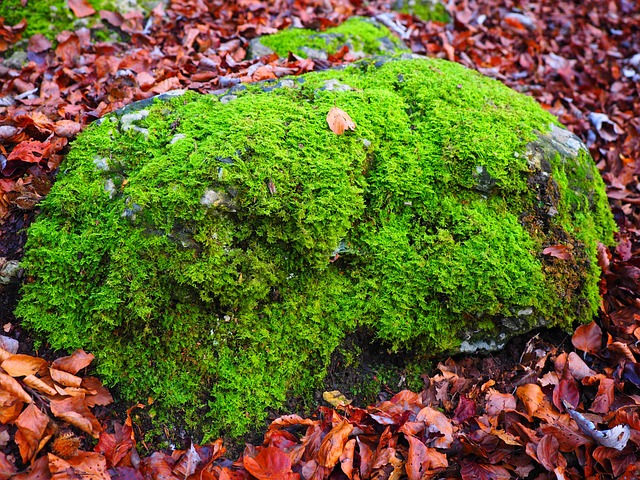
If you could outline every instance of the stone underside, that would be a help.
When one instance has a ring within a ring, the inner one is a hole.
[[[90,127],[76,140],[38,219],[30,229],[24,264],[28,277],[17,313],[57,349],[84,347],[97,355],[99,374],[132,401],[154,397],[158,418],[174,418],[180,411],[191,424],[207,424],[206,432],[240,434],[265,415],[265,408],[279,408],[288,396],[307,393],[322,380],[329,358],[346,334],[360,327],[369,329],[392,349],[406,348],[423,355],[498,347],[511,336],[543,325],[564,327],[590,320],[598,308],[597,242],[611,243],[614,226],[600,177],[584,146],[530,99],[457,64],[408,55],[399,58],[367,60],[343,69],[231,89],[222,96],[187,94],[151,105],[139,104]],[[357,125],[355,130],[336,136],[325,119],[334,105],[348,113]],[[541,253],[552,245],[564,258]]]

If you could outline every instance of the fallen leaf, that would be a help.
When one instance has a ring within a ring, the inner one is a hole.
[[[0,387],[15,397],[19,398],[21,400],[26,403],[31,403],[32,399],[22,387],[19,382],[12,377],[4,373],[0,373]]]
[[[42,379],[37,377],[34,375],[29,375],[23,379],[23,383],[29,387],[40,392],[48,395],[55,396],[57,393],[56,389],[51,386]],[[48,381],[51,381],[50,377]]]
[[[603,335],[600,327],[593,321],[587,325],[581,325],[577,327],[572,337],[572,343],[575,348],[589,353],[596,354],[601,351]]]
[[[69,387],[74,387],[79,388],[82,383],[82,378],[71,374],[67,372],[50,367],[49,372],[52,379],[56,382],[64,386]]]
[[[8,374],[13,377],[22,377],[35,374],[47,366],[48,362],[43,359],[23,354],[15,354],[2,362],[1,366],[6,372]]]
[[[59,358],[53,361],[52,368],[64,371],[73,375],[77,374],[81,370],[85,368],[94,360],[95,356],[90,353],[86,353],[83,349],[75,350],[72,355]]]
[[[544,249],[542,253],[559,259],[565,260],[569,260],[572,258],[572,254],[566,245],[558,245],[554,246],[550,246]]]
[[[516,398],[511,394],[503,394],[494,389],[490,388],[486,396],[485,410],[488,415],[497,415],[506,409],[512,410],[516,410]]]
[[[425,444],[415,437],[404,435],[409,443],[409,450],[406,465],[406,474],[410,480],[421,480],[427,471],[446,468],[448,467],[448,462],[445,454],[437,451],[436,449],[427,447]]]
[[[92,15],[96,13],[95,9],[92,6],[87,0],[68,0],[67,2],[69,7],[73,12],[76,17],[81,18],[86,17]]]
[[[347,399],[340,391],[336,390],[330,391],[323,392],[323,399],[328,403],[334,407],[343,407],[347,405],[351,404],[352,401]]]
[[[254,458],[243,456],[243,464],[246,470],[259,480],[296,480],[300,478],[299,474],[292,472],[291,467],[291,462],[288,455],[281,450],[275,447],[266,447]]]
[[[333,133],[339,135],[343,134],[345,130],[350,130],[355,131],[356,125],[348,114],[339,108],[333,107],[327,115],[326,120],[329,126]]]
[[[441,434],[441,436],[429,442],[430,446],[437,448],[449,448],[453,442],[453,428],[450,420],[441,412],[430,407],[425,407],[420,410],[416,417],[416,420],[425,422],[428,431]]]
[[[95,416],[91,413],[82,397],[71,397],[60,400],[52,400],[50,404],[52,413],[56,416],[96,438],[103,429]]]
[[[350,479],[348,480],[353,480],[353,468],[356,440],[357,439],[353,438],[348,440],[341,455],[339,459],[341,469],[345,475]]]
[[[173,472],[179,474],[185,478],[185,479],[195,473],[198,466],[202,461],[202,459],[194,447],[193,443],[191,443],[190,447],[179,459],[176,463],[173,469]]]
[[[350,435],[354,427],[345,419],[338,424],[326,435],[321,444],[318,454],[318,463],[322,466],[332,468],[336,465],[343,451],[349,435]]]
[[[0,424],[9,424],[15,421],[21,413],[25,403],[20,399],[6,391],[7,390],[0,389]]]
[[[564,402],[564,406],[571,417],[577,423],[581,430],[595,440],[599,444],[606,447],[621,450],[625,448],[632,432],[629,425],[620,424],[608,430],[597,430],[595,424],[586,418],[580,413],[575,410],[568,402]]]
[[[98,453],[92,452],[79,452],[77,455],[65,460],[50,453],[48,454],[49,468],[52,476],[51,480],[68,480],[75,479],[98,480],[111,480],[111,477],[107,471],[107,466],[104,457]]]
[[[16,420],[15,424],[18,430],[15,436],[15,440],[19,447],[20,454],[24,463],[30,462],[38,450],[39,445],[49,422],[49,417],[41,411],[32,403],[24,410]]]

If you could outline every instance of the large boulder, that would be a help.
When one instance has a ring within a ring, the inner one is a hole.
[[[367,329],[393,349],[410,349],[414,354],[433,355],[501,346],[509,337],[542,326],[565,326],[591,320],[599,305],[597,242],[611,243],[614,227],[601,180],[585,146],[529,98],[457,64],[407,55],[390,60],[371,59],[342,69],[238,88],[221,96],[189,94],[132,107],[88,128],[75,142],[37,221],[31,226],[23,264],[28,276],[17,312],[27,326],[41,333],[55,349],[86,348],[97,355],[99,374],[132,401],[154,397],[158,415],[183,411],[186,419],[212,432],[241,433],[264,414],[265,408],[282,406],[288,395],[307,392],[321,381],[332,352],[354,328]],[[336,106],[354,120],[356,128],[338,136],[327,125],[327,113]]]

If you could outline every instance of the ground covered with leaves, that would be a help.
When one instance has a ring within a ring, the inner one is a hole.
[[[335,408],[322,408],[311,418],[289,415],[274,420],[259,446],[249,445],[236,461],[225,458],[222,442],[165,453],[137,454],[134,427],[128,412],[123,424],[108,419],[107,406],[112,399],[98,379],[83,375],[93,356],[80,351],[50,362],[18,350],[29,342],[11,316],[11,285],[2,301],[5,322],[0,354],[0,478],[105,478],[320,479],[459,478],[469,479],[536,478],[638,478],[640,437],[640,322],[640,227],[638,178],[640,151],[640,5],[633,0],[528,2],[472,0],[449,3],[450,23],[423,22],[409,15],[391,12],[387,1],[257,1],[227,2],[174,0],[147,13],[91,12],[82,0],[68,1],[76,16],[97,16],[102,29],[110,29],[120,41],[100,41],[98,26],[61,32],[53,41],[39,34],[19,43],[30,19],[11,26],[0,20],[0,51],[6,52],[0,67],[0,268],[7,277],[22,253],[25,231],[40,201],[48,192],[69,143],[83,127],[111,110],[172,89],[184,88],[206,93],[235,85],[328,68],[355,59],[346,48],[323,60],[273,55],[246,61],[250,39],[292,26],[326,30],[354,15],[375,16],[399,35],[414,52],[460,62],[535,98],[586,142],[607,184],[609,198],[620,230],[616,249],[600,249],[602,312],[596,322],[577,328],[569,342],[556,345],[537,336],[522,344],[508,369],[499,369],[501,356],[451,358],[423,376],[425,388],[421,393],[403,391],[367,409],[350,406],[338,393],[326,397]],[[20,48],[27,51],[25,62],[6,62]]]

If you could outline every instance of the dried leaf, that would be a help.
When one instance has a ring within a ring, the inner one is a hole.
[[[443,436],[435,439],[429,442],[431,447],[438,448],[449,448],[453,442],[453,428],[450,420],[441,412],[430,407],[425,407],[416,415],[416,420],[425,422],[428,431],[442,434]]]
[[[202,459],[194,447],[193,443],[191,443],[190,447],[180,458],[177,462],[173,469],[173,472],[180,475],[185,479],[195,473],[198,466],[202,461]]]
[[[15,422],[18,430],[15,436],[15,440],[18,445],[23,462],[26,463],[31,461],[38,450],[39,445],[49,422],[49,417],[43,413],[33,404],[29,404],[25,410],[20,415]]]
[[[564,406],[571,417],[577,423],[581,430],[595,440],[599,444],[606,447],[621,450],[625,448],[631,435],[631,430],[629,425],[620,424],[608,430],[598,431],[594,423],[587,419],[580,413],[575,410],[568,402],[564,402]]]
[[[291,462],[289,456],[281,450],[275,447],[266,447],[254,458],[244,456],[243,460],[243,464],[246,470],[259,480],[297,480],[300,478],[299,474],[291,472]]]
[[[70,387],[74,387],[79,388],[82,383],[82,378],[71,374],[67,372],[50,367],[49,372],[52,379],[56,382],[64,386]]]
[[[501,412],[507,409],[512,410],[516,410],[516,400],[514,396],[510,394],[503,394],[491,388],[488,392],[486,396],[485,410],[488,415],[497,415]]]
[[[23,401],[4,390],[0,389],[0,424],[9,424],[14,422],[18,417],[22,411],[24,405]]]
[[[601,328],[593,321],[587,325],[579,325],[572,336],[572,343],[575,348],[590,353],[595,354],[599,353],[601,349],[603,336]]]
[[[106,462],[103,456],[94,452],[80,452],[75,456],[65,460],[50,453],[48,454],[49,468],[52,476],[52,480],[68,480],[75,479],[98,480],[111,480],[111,477],[107,471],[107,467]]]
[[[81,370],[85,368],[93,361],[95,357],[93,354],[84,352],[84,350],[80,349],[75,351],[74,351],[72,355],[59,358],[53,361],[52,368],[66,372],[75,375]],[[72,386],[80,386],[78,385],[69,385]]]
[[[419,480],[424,476],[427,471],[444,468],[448,468],[448,462],[445,454],[439,452],[433,448],[429,448],[417,438],[410,436],[405,436],[409,444],[409,450],[405,468],[409,480]]]
[[[550,246],[544,249],[542,253],[556,258],[564,260],[568,260],[572,259],[572,254],[566,245],[558,245],[554,246]]]
[[[91,413],[82,397],[71,397],[61,400],[52,400],[50,404],[52,413],[56,416],[96,438],[103,429],[95,416]]]
[[[354,427],[345,419],[335,426],[326,436],[322,442],[318,454],[318,463],[322,466],[332,468],[336,465],[343,451],[349,435],[350,435]]]
[[[356,125],[348,114],[339,108],[333,107],[327,115],[326,119],[329,126],[333,133],[337,135],[343,134],[345,130],[350,130],[355,131]]]
[[[76,17],[81,18],[86,17],[92,15],[96,13],[95,9],[92,6],[87,0],[67,0],[68,6],[73,12]]]
[[[343,407],[347,405],[351,404],[352,401],[348,399],[338,390],[330,391],[323,392],[323,399],[335,408],[339,407]]]
[[[40,392],[54,397],[57,393],[56,389],[52,387],[47,383],[43,380],[39,378],[34,375],[29,375],[23,379],[24,384],[31,388]]]
[[[348,480],[353,480],[353,468],[356,440],[357,439],[353,438],[348,440],[340,457],[340,466],[345,475],[350,479]]]
[[[43,359],[22,354],[15,354],[2,362],[1,366],[6,372],[8,374],[13,377],[21,377],[35,374],[45,367],[49,364]]]
[[[15,397],[21,400],[26,403],[31,403],[32,399],[22,387],[19,382],[12,377],[4,373],[0,373],[0,387]]]

